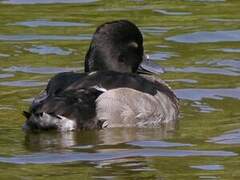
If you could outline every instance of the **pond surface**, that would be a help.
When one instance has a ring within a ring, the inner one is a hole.
[[[162,1],[144,0],[65,0],[0,0],[0,133],[0,179],[152,179],[240,179],[240,31],[240,1],[236,0],[166,0]],[[27,109],[33,97],[39,93],[45,86],[49,78],[57,73],[67,71],[83,71],[83,59],[88,48],[91,37],[96,27],[104,22],[117,19],[129,19],[138,25],[144,36],[145,51],[153,61],[164,68],[165,72],[158,76],[168,82],[181,100],[181,113],[178,124],[154,129],[119,128],[96,131],[84,131],[80,133],[56,133],[52,132],[36,134],[25,134],[21,128],[25,120],[21,113]]]

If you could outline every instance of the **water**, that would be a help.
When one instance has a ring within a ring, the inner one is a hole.
[[[112,1],[98,0],[71,0],[67,1],[57,0],[34,1],[20,0],[1,0],[0,5],[0,146],[0,179],[152,179],[240,179],[240,173],[240,129],[240,83],[239,79],[240,73],[240,28],[239,24],[240,18],[239,10],[240,4],[237,0],[167,0],[163,1],[129,0]],[[82,71],[84,57],[89,45],[92,34],[97,26],[103,22],[116,19],[128,19],[136,23],[143,33],[145,50],[153,62],[145,62],[144,66],[161,74],[158,76],[167,81],[181,100],[181,112],[178,124],[170,124],[164,127],[151,129],[122,128],[91,131],[64,133],[49,132],[45,133],[26,134],[21,130],[25,119],[20,113],[28,108],[34,96],[40,92],[51,77],[56,73],[68,71]]]

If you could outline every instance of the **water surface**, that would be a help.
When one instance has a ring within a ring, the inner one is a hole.
[[[71,0],[67,1],[59,0],[1,0],[0,5],[0,143],[0,179],[166,179],[170,180],[183,179],[240,179],[239,163],[240,159],[240,138],[239,134],[240,124],[240,83],[239,79],[240,73],[240,39],[239,12],[240,2],[236,0],[167,0],[163,1],[143,0],[122,0],[118,1],[110,0]],[[25,120],[21,112],[28,109],[33,97],[43,90],[49,79],[57,73],[69,71],[83,71],[84,59],[93,33],[98,25],[104,22],[117,19],[128,19],[136,23],[140,28],[144,37],[144,50],[149,56],[150,61],[144,62],[143,66],[154,72],[168,83],[180,99],[181,109],[179,121],[162,127],[146,129],[126,128],[107,129],[96,131],[91,131],[60,133],[55,132],[35,133],[25,133],[21,130]]]

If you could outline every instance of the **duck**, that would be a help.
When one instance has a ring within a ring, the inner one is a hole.
[[[142,128],[149,127],[158,127],[164,124],[177,121],[179,113],[179,100],[170,87],[162,80],[155,75],[150,68],[146,68],[146,62],[150,63],[150,61],[144,53],[143,40],[142,34],[138,27],[132,22],[128,20],[117,20],[104,23],[98,27],[93,35],[90,45],[85,57],[84,72],[80,73],[74,72],[64,72],[56,75],[50,79],[45,89],[38,95],[34,99],[28,110],[23,112],[26,120],[22,128],[26,131],[56,130],[61,132],[122,127],[138,127]]]

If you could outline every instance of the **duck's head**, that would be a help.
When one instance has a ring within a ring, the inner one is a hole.
[[[97,28],[96,32],[94,34],[88,51],[85,58],[85,72],[89,72],[101,70],[108,70],[122,72],[133,72],[133,73],[137,72],[139,66],[145,57],[144,54],[143,42],[143,38],[141,33],[137,26],[131,22],[126,20],[119,20],[105,23]]]

